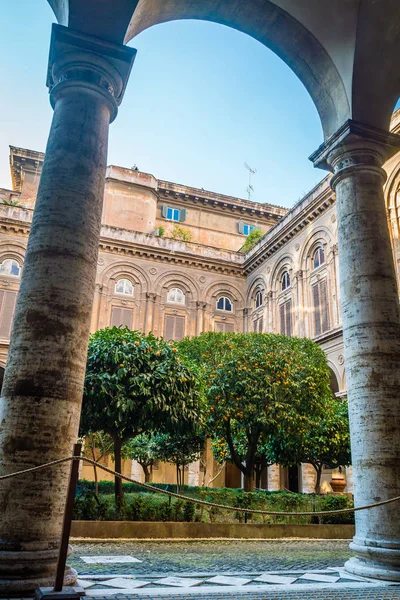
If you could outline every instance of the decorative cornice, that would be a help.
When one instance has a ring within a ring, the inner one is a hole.
[[[328,187],[313,201],[306,205],[299,215],[291,217],[283,228],[278,230],[274,236],[272,231],[266,234],[267,238],[272,235],[271,239],[267,239],[257,252],[249,256],[249,258],[245,259],[244,272],[246,276],[257,268],[271,256],[303,230],[306,226],[320,216],[335,203],[336,199],[331,189]]]

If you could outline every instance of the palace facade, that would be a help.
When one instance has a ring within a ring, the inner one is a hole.
[[[156,179],[153,175],[111,165],[107,169],[96,287],[92,317],[92,331],[109,326],[122,325],[174,340],[208,331],[258,331],[310,337],[320,345],[326,353],[331,373],[331,387],[335,394],[346,396],[345,364],[341,325],[335,196],[326,177],[290,210],[266,203],[258,203]],[[0,189],[0,365],[4,370],[21,271],[44,157],[43,153],[10,146],[12,190]],[[396,265],[400,262],[399,228],[400,152],[387,162],[386,203]],[[213,481],[213,485],[240,487],[240,472],[230,464],[220,472],[208,449],[203,460],[189,466],[188,481],[193,484]],[[286,488],[308,492],[313,490],[314,470],[310,465],[302,465],[300,469],[269,468],[263,482],[264,487],[272,490]],[[246,237],[256,227],[265,234],[246,255],[240,251]],[[174,481],[174,470],[164,464],[153,471],[153,481]],[[124,473],[143,478],[140,466],[125,460]],[[397,134],[400,129],[400,110],[392,118],[392,130]],[[332,473],[326,470],[323,484],[327,490]],[[83,476],[91,478],[91,468],[83,467]],[[351,490],[351,469],[347,469],[348,490]]]

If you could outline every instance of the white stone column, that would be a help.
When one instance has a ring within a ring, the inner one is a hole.
[[[316,477],[316,471],[314,467],[310,464],[306,463],[301,463],[301,473],[302,493],[309,494],[315,493]]]
[[[355,492],[354,491],[353,480],[353,469],[351,465],[345,468],[346,486],[346,492],[351,493]]]
[[[198,460],[188,465],[188,479],[187,484],[190,486],[198,486],[200,485],[199,481],[200,471],[200,460]]]
[[[342,306],[344,349],[350,421],[355,505],[362,506],[400,496],[399,459],[400,455],[400,319],[398,295],[383,192],[386,175],[382,163],[400,147],[400,137],[349,121],[313,156],[315,163],[326,168],[328,164],[334,173],[331,183],[337,197],[338,237],[340,264],[340,291]],[[346,563],[346,569],[355,574],[400,581],[400,529],[399,506],[394,503],[373,510],[356,512],[356,534],[350,547],[357,555]]]
[[[281,470],[280,465],[275,464],[268,467],[268,491],[281,491]]]
[[[144,482],[145,478],[144,472],[142,467],[141,466],[137,461],[133,460],[132,459],[131,468],[131,478],[135,479],[135,480],[140,482]]]
[[[115,119],[135,54],[132,49],[78,33],[54,24],[52,34],[48,83],[54,112],[21,280],[0,404],[0,474],[11,473],[69,455],[77,438],[96,273],[106,164],[109,122]],[[70,463],[1,482],[0,490],[0,594],[18,593],[53,584],[58,552]],[[75,572],[67,569],[66,582],[72,583],[76,578]]]

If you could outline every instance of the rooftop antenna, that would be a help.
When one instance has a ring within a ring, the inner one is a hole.
[[[251,200],[252,193],[254,192],[254,187],[253,187],[251,182],[252,178],[252,174],[253,175],[257,173],[257,171],[256,169],[252,169],[245,161],[244,164],[245,168],[249,171],[249,183],[247,188],[246,189],[246,190],[248,194],[248,200],[252,201]]]

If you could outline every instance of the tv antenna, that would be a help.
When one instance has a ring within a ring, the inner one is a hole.
[[[248,186],[246,190],[248,194],[248,200],[251,200],[251,197],[254,191],[254,188],[252,184],[252,175],[256,174],[257,170],[256,169],[252,169],[245,161],[244,164],[245,168],[249,171],[249,182]]]

